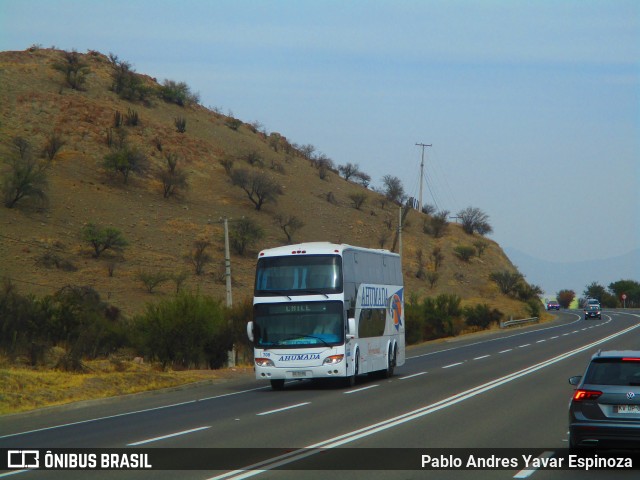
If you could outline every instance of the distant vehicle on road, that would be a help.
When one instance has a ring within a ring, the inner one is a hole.
[[[585,306],[584,311],[584,319],[586,320],[589,318],[596,318],[601,319],[601,310],[599,305],[592,304],[590,305]]]
[[[576,387],[569,408],[569,448],[574,449],[582,447],[617,448],[640,448],[640,351],[599,351],[592,357],[584,375],[571,377],[568,382]]]
[[[591,305],[596,305],[599,309],[600,307],[600,302],[598,299],[590,298],[586,300],[585,304],[585,308]]]
[[[556,310],[560,310],[560,306],[558,302],[556,301],[551,301],[547,303],[547,310],[551,310],[555,309]]]

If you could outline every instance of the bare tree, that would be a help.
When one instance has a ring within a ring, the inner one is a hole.
[[[143,283],[149,293],[153,293],[153,291],[156,287],[170,279],[169,275],[162,271],[158,270],[159,271],[140,271],[136,273],[136,278]]]
[[[176,154],[172,153],[166,153],[165,156],[166,164],[166,168],[162,170],[158,173],[158,177],[161,181],[163,185],[163,194],[164,198],[169,198],[167,197],[177,194],[178,189],[186,189],[188,186],[186,173],[177,167],[178,158]]]
[[[359,210],[366,201],[367,197],[366,193],[362,192],[357,192],[359,193],[350,194],[349,197],[355,209]]]
[[[456,214],[461,220],[462,227],[465,232],[471,235],[475,232],[481,235],[485,235],[492,232],[492,228],[488,221],[489,216],[480,209],[475,207],[467,207]]]
[[[383,178],[384,194],[387,199],[397,204],[402,204],[406,196],[402,184],[401,180],[397,177],[390,175],[385,175]]]
[[[359,171],[359,165],[357,164],[348,163],[345,165],[338,166],[338,170],[342,175],[345,180],[350,180],[350,178],[356,175]]]
[[[283,214],[279,214],[274,217],[274,219],[277,225],[282,229],[285,234],[287,238],[287,243],[292,243],[293,234],[298,230],[304,226],[304,222],[296,217],[297,216]]]
[[[48,138],[43,148],[42,155],[50,161],[52,161],[58,152],[66,143],[60,134],[54,131]]]
[[[185,256],[185,259],[191,263],[194,267],[196,275],[201,275],[204,271],[204,266],[211,261],[210,255],[205,251],[211,244],[208,240],[202,239],[197,239],[193,244],[193,248],[189,254]]]
[[[441,248],[437,246],[433,248],[433,249],[430,256],[434,269],[436,273],[441,265],[444,259],[444,255],[442,254],[441,249]]]
[[[4,205],[8,208],[13,208],[17,202],[25,198],[35,198],[42,203],[46,203],[47,199],[46,191],[47,183],[47,163],[39,162],[32,158],[28,151],[24,151],[24,157],[15,157],[7,162],[7,168],[2,179],[2,190]]]
[[[261,172],[254,171],[250,172],[243,169],[233,170],[231,176],[231,180],[234,185],[238,186],[244,190],[250,200],[255,206],[255,210],[260,210],[264,203],[270,202],[277,203],[277,195],[282,195],[282,189],[279,184],[274,181]]]

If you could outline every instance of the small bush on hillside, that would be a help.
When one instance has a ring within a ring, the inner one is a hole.
[[[56,132],[54,132],[47,137],[44,147],[42,151],[43,158],[44,157],[50,161],[52,161],[61,148],[67,143],[60,134]]]
[[[80,91],[80,90],[84,90],[84,85],[86,82],[87,75],[89,74],[90,70],[86,62],[83,61],[81,56],[77,51],[73,50],[70,52],[63,52],[63,57],[62,61],[58,61],[53,64],[54,69],[61,72],[65,77],[66,85],[72,89]]]
[[[482,240],[477,240],[473,244],[477,251],[478,258],[479,257],[481,257],[484,253],[487,247],[488,247],[488,243]]]
[[[82,230],[82,238],[92,246],[94,252],[93,257],[98,258],[107,250],[121,251],[128,243],[119,230],[112,227],[101,227],[93,223],[88,223]]]
[[[194,241],[192,250],[184,258],[191,263],[194,267],[196,275],[200,275],[204,273],[204,266],[212,260],[210,255],[205,251],[211,244],[208,240],[204,239],[198,239]]]
[[[432,236],[435,238],[439,238],[443,236],[446,232],[449,223],[448,221],[449,211],[445,210],[434,214],[424,221],[423,228],[423,232]]]
[[[229,234],[230,238],[230,244],[232,248],[238,255],[242,256],[260,240],[264,237],[264,231],[252,218],[244,218],[232,223]]]
[[[25,199],[35,199],[39,205],[45,205],[47,201],[46,189],[48,184],[47,177],[47,173],[48,165],[43,162],[38,162],[29,155],[27,153],[24,158],[16,156],[8,160],[2,176],[2,187],[3,203],[8,208],[14,208],[18,202]]]
[[[138,126],[139,124],[139,116],[137,112],[138,111],[132,110],[134,109],[129,108],[124,121],[126,126]]]
[[[186,131],[186,126],[187,122],[185,118],[183,117],[178,117],[174,119],[174,124],[178,133],[185,133]]]
[[[176,82],[172,80],[165,80],[160,88],[160,96],[164,101],[182,106],[199,103],[199,95],[196,93],[192,93],[188,85],[183,82]]]
[[[142,270],[136,273],[136,277],[145,287],[149,293],[153,293],[154,289],[169,280],[170,276],[165,272],[161,270],[152,271],[148,270]]]
[[[436,273],[444,261],[444,255],[441,250],[440,246],[435,246],[432,251],[430,255],[430,257],[433,267],[433,269]]]
[[[360,193],[354,193],[349,195],[349,199],[351,200],[352,204],[355,209],[360,210],[366,201],[368,197],[366,193],[362,192],[358,192]]]
[[[229,116],[225,122],[225,125],[229,128],[235,131],[237,131],[242,124],[242,121],[238,119]]]
[[[166,165],[164,169],[160,170],[157,175],[163,186],[163,197],[167,198],[178,194],[180,190],[187,189],[188,187],[187,176],[185,172],[177,166],[178,158],[176,154],[168,152],[165,156]]]
[[[454,248],[454,252],[458,258],[465,262],[469,262],[471,258],[475,255],[476,251],[474,247],[461,245]]]
[[[510,295],[515,292],[517,286],[523,278],[522,274],[518,272],[514,272],[506,270],[491,273],[489,278],[496,283],[500,290],[503,294]]]
[[[139,149],[125,145],[123,147],[111,152],[104,157],[103,165],[106,170],[121,174],[123,178],[123,181],[126,185],[131,172],[138,173],[145,171],[147,164],[147,158]]]
[[[119,60],[116,55],[110,53],[109,58],[112,69],[112,80],[111,90],[115,92],[122,99],[130,101],[137,101],[148,102],[149,98],[152,94],[152,88],[146,86],[141,76],[136,74],[130,63]]]

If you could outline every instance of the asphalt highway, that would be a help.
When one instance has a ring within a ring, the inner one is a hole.
[[[306,381],[287,382],[284,391],[272,391],[269,385],[249,376],[218,383],[47,409],[27,414],[0,417],[0,449],[114,448],[135,452],[162,449],[199,449],[228,456],[219,469],[185,470],[73,471],[16,470],[0,472],[14,479],[73,478],[183,478],[190,479],[291,478],[519,478],[548,479],[585,478],[636,478],[637,471],[567,470],[512,467],[493,470],[436,469],[427,471],[420,467],[424,454],[442,462],[457,456],[466,462],[470,455],[510,457],[530,453],[536,458],[552,458],[567,447],[567,405],[573,389],[568,383],[569,376],[582,374],[591,355],[599,349],[640,349],[640,311],[605,311],[601,320],[583,320],[579,312],[561,311],[553,322],[482,333],[408,348],[406,362],[391,379],[363,376],[352,388]]]

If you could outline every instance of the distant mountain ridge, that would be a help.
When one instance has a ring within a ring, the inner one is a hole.
[[[504,251],[514,264],[526,277],[527,281],[540,286],[548,297],[553,297],[560,289],[570,289],[575,291],[580,297],[588,284],[595,282],[605,287],[618,280],[625,279],[640,281],[640,248],[631,251],[623,255],[603,259],[572,262],[554,262],[537,258],[511,247],[505,247]]]

